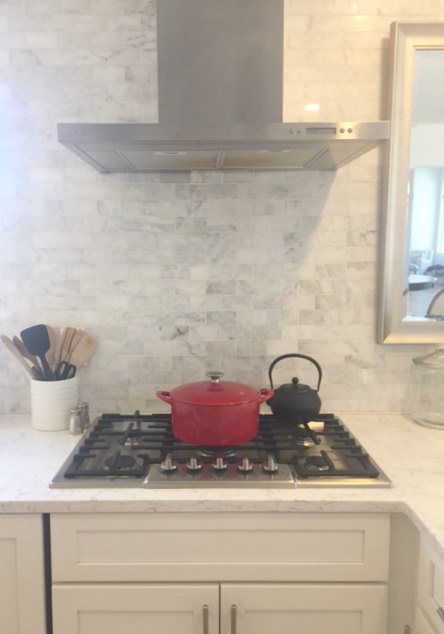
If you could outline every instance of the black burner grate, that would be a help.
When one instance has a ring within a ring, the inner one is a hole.
[[[278,421],[273,415],[261,415],[257,437],[248,443],[234,447],[208,450],[183,443],[174,438],[171,427],[171,419],[169,414],[142,415],[137,413],[131,415],[104,414],[94,421],[91,430],[73,456],[64,474],[67,479],[95,478],[144,479],[151,465],[162,463],[168,454],[177,464],[184,464],[197,455],[202,464],[210,464],[219,453],[228,464],[239,464],[240,460],[246,457],[254,464],[263,464],[271,454],[277,463],[290,465],[297,477],[305,479],[332,477],[377,478],[379,473],[369,457],[340,420],[332,414],[323,414],[303,424]]]

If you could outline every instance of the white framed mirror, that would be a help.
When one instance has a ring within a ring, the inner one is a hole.
[[[391,344],[444,343],[444,23],[393,23],[391,31],[391,138],[389,143],[382,224],[381,265],[378,283],[379,299],[378,342]]]

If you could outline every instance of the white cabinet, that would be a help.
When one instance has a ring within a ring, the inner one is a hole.
[[[389,517],[384,514],[366,514],[166,513],[162,514],[110,514],[54,515],[51,520],[54,634],[117,634],[127,630],[135,634],[178,632],[182,634],[264,634],[276,630],[281,634],[344,634],[385,634],[387,627],[387,589],[389,550]]]
[[[425,537],[422,537],[420,548],[418,572],[418,597],[416,627],[416,634],[444,634],[444,560],[433,548],[428,542]]]
[[[0,633],[5,634],[46,634],[44,578],[43,531],[41,515],[0,515]]]

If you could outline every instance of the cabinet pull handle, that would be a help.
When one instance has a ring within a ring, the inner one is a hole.
[[[202,614],[203,630],[203,634],[209,634],[209,607],[206,603],[204,606],[203,604]]]
[[[233,604],[231,607],[231,629],[230,634],[237,634],[237,605]]]
[[[442,607],[438,607],[437,610],[437,612],[442,621],[444,621],[444,609]]]

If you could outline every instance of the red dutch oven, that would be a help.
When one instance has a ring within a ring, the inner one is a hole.
[[[258,428],[260,404],[271,398],[274,390],[266,389],[257,390],[251,386],[235,382],[219,381],[223,373],[217,372],[208,372],[210,380],[186,384],[175,388],[171,391],[159,391],[155,393],[157,397],[171,405],[172,411],[172,428],[173,434],[177,439],[190,444],[202,446],[226,446],[242,444],[251,440],[257,435]]]

